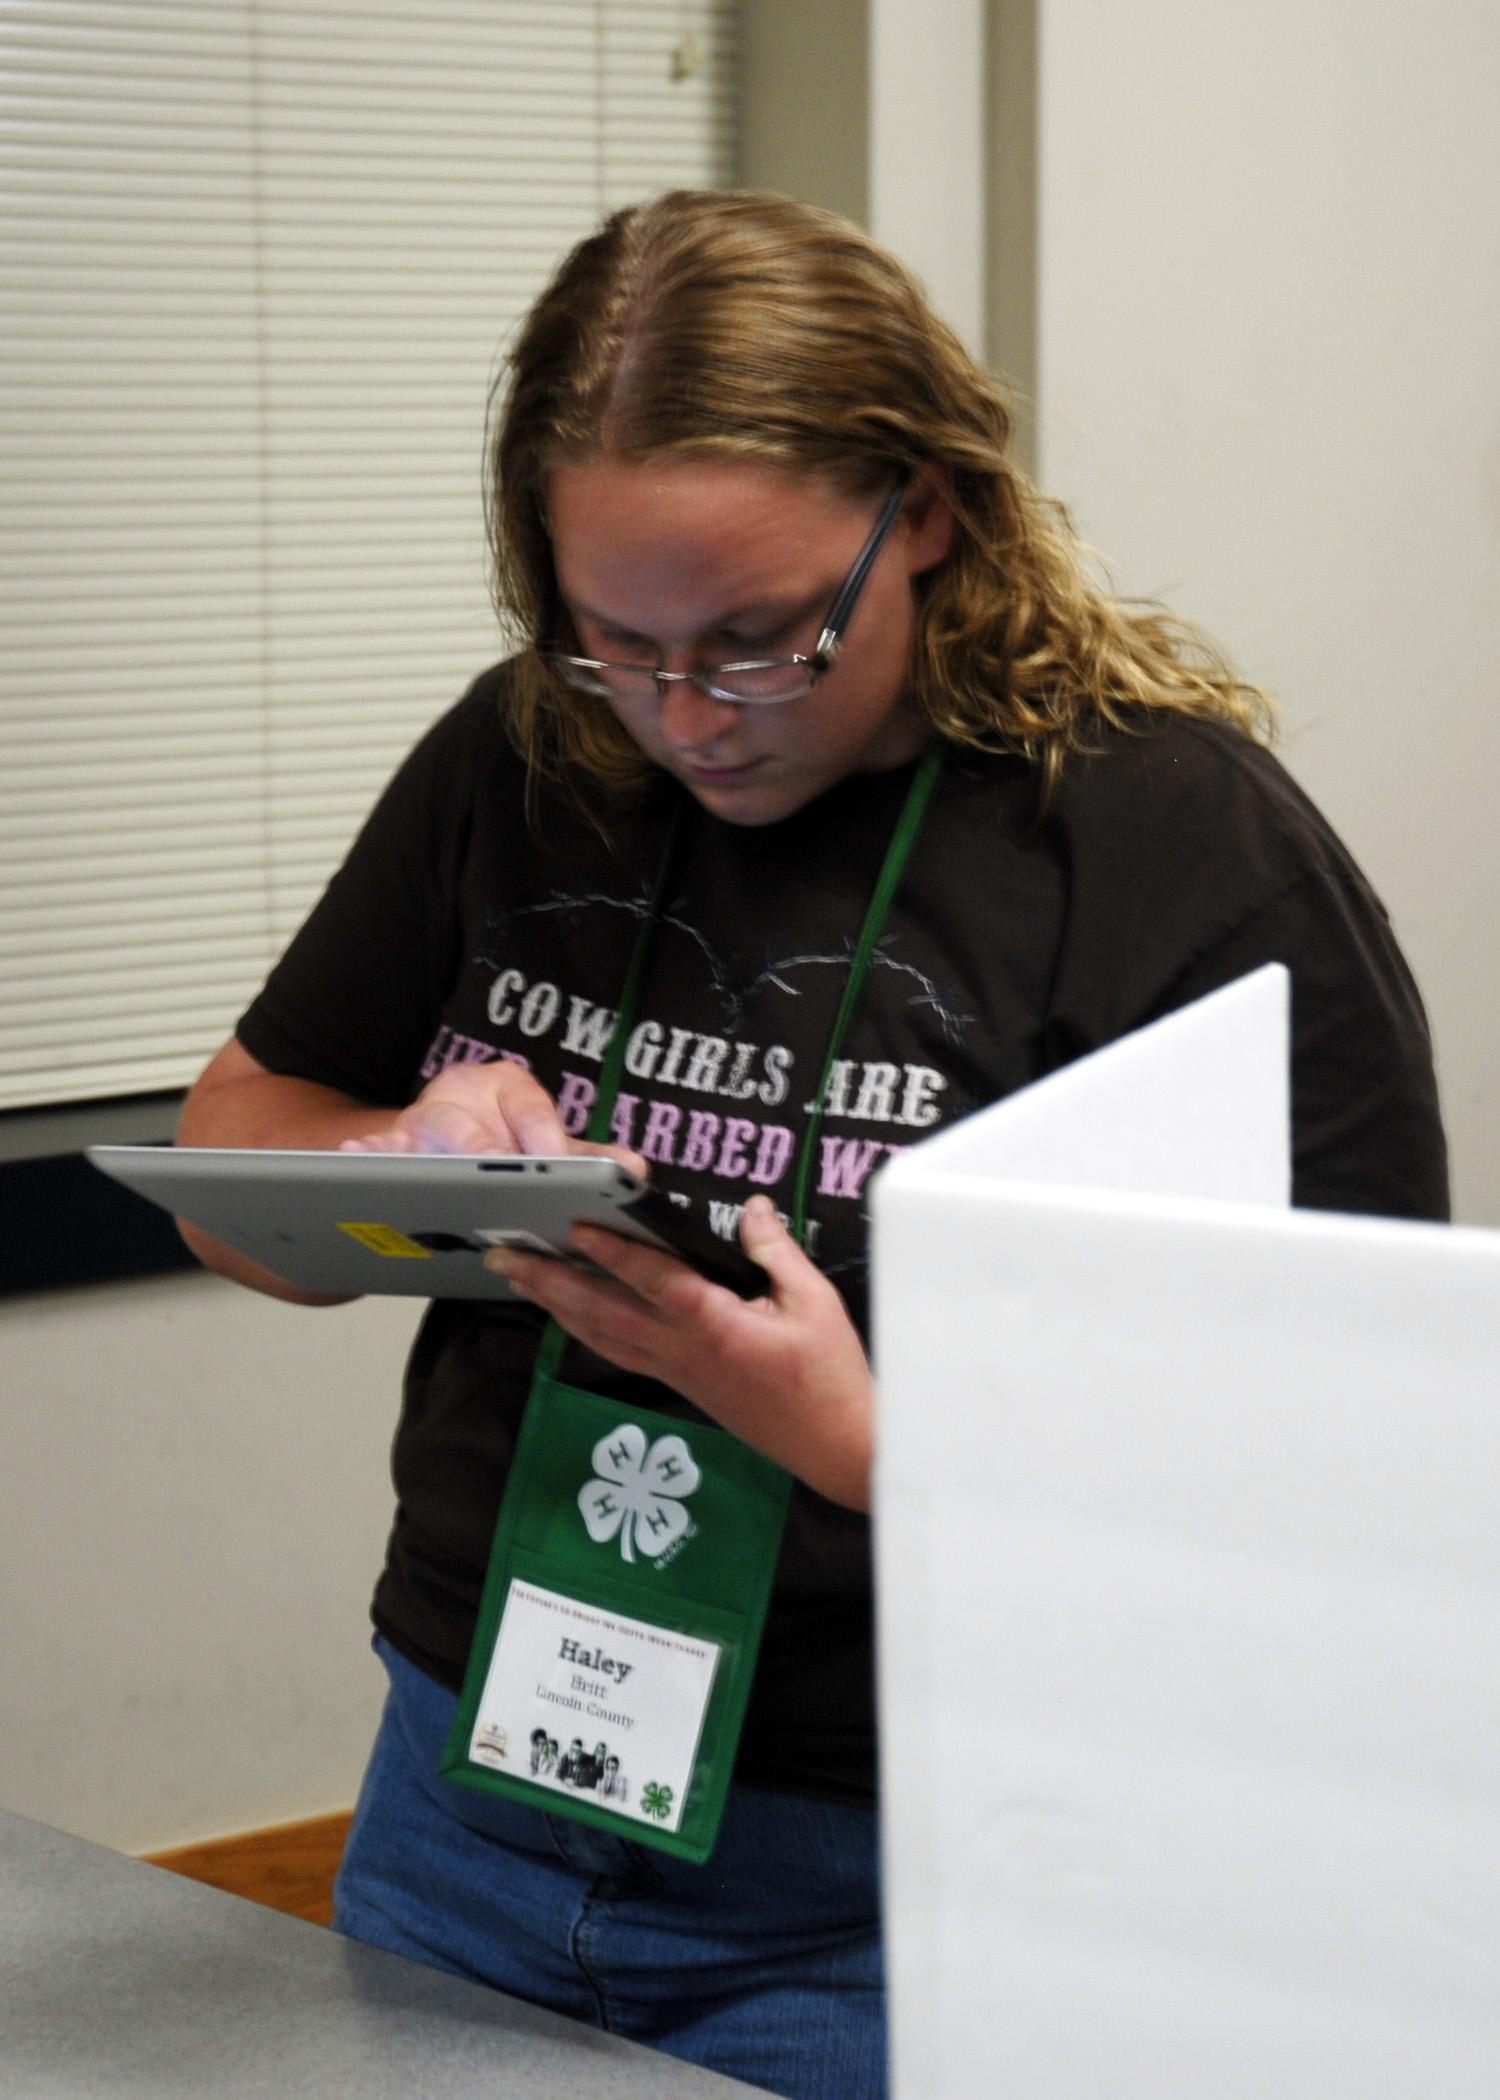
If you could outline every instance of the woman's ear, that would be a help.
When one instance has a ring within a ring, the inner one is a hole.
[[[928,462],[914,473],[902,512],[902,542],[909,576],[915,577],[939,565],[952,549],[955,527],[952,503],[952,472],[944,463]]]

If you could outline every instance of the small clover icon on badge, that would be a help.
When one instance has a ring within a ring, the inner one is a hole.
[[[647,1782],[643,1789],[640,1806],[643,1813],[659,1820],[666,1820],[670,1814],[675,1791],[670,1785],[655,1781]]]
[[[689,1530],[691,1519],[683,1501],[699,1487],[702,1475],[683,1437],[671,1433],[649,1443],[642,1428],[628,1422],[597,1441],[591,1456],[595,1474],[578,1494],[578,1505],[591,1540],[602,1545],[618,1535],[623,1559],[634,1564],[637,1550],[656,1561]]]

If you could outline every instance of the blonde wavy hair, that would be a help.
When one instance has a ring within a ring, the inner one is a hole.
[[[1217,719],[1268,740],[1274,723],[1267,696],[1241,680],[1209,639],[1153,602],[1119,600],[1101,584],[1064,508],[1039,492],[1008,456],[1012,417],[1003,391],[934,314],[908,271],[848,220],[772,193],[682,190],[616,213],[571,252],[521,328],[492,405],[488,505],[497,610],[524,645],[507,705],[508,730],[532,767],[581,787],[580,776],[620,791],[641,784],[653,770],[606,705],[561,684],[536,651],[556,641],[560,610],[547,517],[547,478],[556,466],[593,456],[743,460],[822,477],[863,498],[926,466],[942,471],[957,528],[949,556],[917,583],[917,622],[908,702],[938,735],[960,745],[1026,755],[1051,791],[1069,754],[1087,749],[1100,726],[1144,726],[1153,710]]]

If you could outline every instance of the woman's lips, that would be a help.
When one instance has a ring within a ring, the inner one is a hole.
[[[698,785],[716,787],[732,787],[750,778],[763,761],[754,759],[736,765],[728,766],[710,766],[685,762],[683,766],[684,777]]]

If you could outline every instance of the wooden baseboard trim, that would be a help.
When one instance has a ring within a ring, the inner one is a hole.
[[[348,1812],[237,1834],[214,1841],[175,1848],[145,1856],[149,1863],[303,1919],[326,1926],[331,1922],[334,1880],[344,1850],[351,1819]]]

